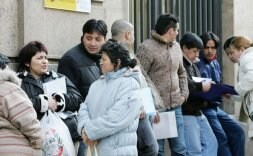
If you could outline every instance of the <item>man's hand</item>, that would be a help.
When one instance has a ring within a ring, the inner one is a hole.
[[[139,119],[144,119],[146,116],[146,112],[143,110],[140,114]]]
[[[202,82],[202,91],[205,92],[209,91],[211,87],[211,83],[209,82]]]
[[[160,121],[160,116],[158,111],[156,111],[156,115],[154,117],[154,121],[153,119],[154,124],[158,124]]]

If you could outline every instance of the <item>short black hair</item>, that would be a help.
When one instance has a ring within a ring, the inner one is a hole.
[[[116,67],[118,63],[118,59],[121,60],[120,69],[124,67],[129,67],[134,68],[136,66],[137,62],[137,60],[135,59],[131,59],[129,53],[129,52],[121,43],[117,42],[113,42],[109,40],[103,45],[101,49],[101,53],[106,53],[110,59],[112,63],[114,63]]]
[[[236,37],[237,36],[232,36],[228,38],[225,42],[223,46],[224,51],[225,50],[230,47],[230,45],[232,42]]]
[[[84,35],[86,33],[92,34],[90,33],[96,32],[100,34],[106,38],[107,32],[107,27],[106,23],[102,20],[91,19],[89,20],[84,24],[82,30]]]
[[[10,62],[9,58],[6,56],[0,53],[0,67],[2,70],[6,68],[6,67]]]
[[[219,44],[220,40],[219,37],[217,35],[210,31],[203,33],[200,37],[202,40],[205,48],[206,46],[206,45],[209,40],[213,40],[215,44],[215,48],[217,49],[218,48],[220,43]]]
[[[194,48],[201,49],[199,50],[203,49],[204,45],[203,47],[203,43],[200,37],[197,35],[193,33],[189,32],[185,33],[182,37],[180,41],[180,45],[182,49],[184,45],[189,49]]]
[[[155,28],[156,33],[160,35],[164,35],[170,28],[172,28],[176,29],[177,27],[177,23],[179,23],[179,19],[173,15],[171,14],[162,14],[164,15],[160,15],[156,23]]]
[[[47,49],[44,44],[38,41],[31,41],[20,50],[18,60],[19,64],[18,66],[18,70],[17,70],[18,72],[29,71],[29,67],[26,66],[27,63],[30,64],[32,57],[36,55],[36,53],[44,51],[47,55],[48,53]]]

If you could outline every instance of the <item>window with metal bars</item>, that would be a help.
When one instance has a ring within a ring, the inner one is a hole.
[[[159,16],[164,13],[170,13],[175,15],[179,18],[180,22],[180,28],[178,38],[179,40],[183,34],[187,32],[191,32],[195,33],[199,35],[207,31],[212,31],[221,38],[222,33],[221,30],[222,23],[221,18],[221,8],[222,0],[130,0],[130,22],[134,25],[135,33],[135,43],[134,48],[136,49],[139,44],[146,39],[150,37],[151,31],[155,26],[156,21]],[[220,46],[218,51],[218,60],[221,64],[222,51],[222,47]]]

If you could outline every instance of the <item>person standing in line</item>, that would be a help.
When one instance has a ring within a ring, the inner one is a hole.
[[[100,62],[100,65],[103,75],[91,85],[87,96],[85,102],[81,104],[81,107],[78,113],[78,130],[86,144],[91,145],[89,146],[96,144],[97,151],[99,156],[138,156],[136,144],[137,144],[137,137],[136,132],[138,125],[141,106],[141,100],[138,94],[140,87],[139,71],[133,70],[137,63],[136,59],[131,59],[127,50],[120,44],[116,42],[107,41],[102,47],[101,51],[102,53],[102,58]]]
[[[42,156],[43,135],[39,120],[37,119],[37,115],[30,100],[24,91],[20,87],[21,82],[16,75],[16,73],[8,68],[9,59],[4,55],[0,53],[0,124],[0,155],[9,156],[15,156],[13,155],[24,156],[31,155]]]
[[[252,77],[252,73],[253,65],[252,67],[253,57],[253,44],[252,40],[248,39],[247,37],[241,36],[236,36],[231,42],[230,46],[229,47],[230,51],[227,53],[230,60],[231,60],[235,63],[238,63],[239,65],[238,81],[235,85],[235,89],[238,93],[243,99],[242,107],[243,105],[244,110],[249,118],[250,118],[249,122],[249,126],[248,135],[251,139],[253,136],[253,122],[252,124],[253,118],[252,114],[253,108],[253,87],[252,83],[253,79]]]
[[[22,80],[21,87],[26,93],[32,102],[35,110],[37,114],[37,117],[40,121],[47,111],[50,110],[53,112],[59,112],[59,116],[63,119],[67,116],[68,117],[74,117],[74,112],[78,111],[83,100],[82,96],[80,94],[77,89],[71,81],[65,76],[59,73],[52,71],[48,71],[48,67],[49,63],[47,58],[48,54],[48,51],[44,44],[38,41],[31,41],[22,48],[19,53],[18,60],[18,77]],[[64,78],[66,86],[66,93],[60,92],[56,92],[51,95],[47,95],[43,88],[43,83],[50,82],[59,78]],[[72,128],[74,125],[77,134],[77,121],[75,117],[69,124],[65,123],[68,127]],[[76,141],[75,144],[78,145],[78,141]],[[64,118],[62,115],[60,114],[64,114]],[[74,134],[71,132],[70,130],[70,134]]]
[[[184,120],[184,124],[185,140],[187,149],[186,156],[216,156],[217,154],[218,145],[217,140],[209,124],[207,118],[203,114],[201,110],[205,105],[205,101],[199,97],[195,96],[194,93],[201,92],[206,92],[210,90],[211,86],[211,82],[195,82],[192,77],[201,77],[200,73],[195,63],[199,61],[198,56],[199,58],[199,52],[203,47],[203,43],[201,39],[196,34],[188,32],[181,37],[180,44],[181,48],[183,52],[183,56],[184,66],[187,72],[188,86],[190,94],[186,102],[182,106],[182,111]]]
[[[208,102],[206,107],[202,109],[203,113],[207,118],[212,129],[217,139],[218,143],[218,151],[217,155],[220,156],[245,156],[245,135],[242,127],[225,112],[221,109],[219,107],[222,102],[222,98],[218,96],[218,98]],[[216,58],[216,53],[219,46],[219,37],[212,32],[205,32],[199,37],[202,39],[204,46],[204,50],[200,54],[200,61],[197,65],[202,77],[211,79],[217,84],[221,84],[221,73],[220,66]]]
[[[137,138],[138,136],[137,143],[138,155],[141,156],[156,156],[158,153],[158,145],[152,129],[151,124],[149,121],[149,117],[145,115],[147,113],[143,110],[141,114],[139,119],[139,123],[137,131]],[[112,25],[111,30],[112,36],[112,40],[118,41],[119,42],[123,44],[129,52],[131,58],[136,58],[136,57],[132,48],[134,41],[134,29],[132,24],[125,20],[119,19],[121,20],[116,20]],[[160,103],[155,104],[159,106],[162,102],[158,92],[156,90],[156,94],[153,94],[154,100],[155,102],[159,101]],[[149,82],[144,77],[141,73],[141,81],[143,85],[140,86],[143,87],[147,87]],[[142,73],[145,71],[141,71],[140,66],[139,64],[135,69],[139,68],[137,69]],[[159,120],[159,114],[155,117],[155,121]],[[156,88],[152,85],[152,81],[150,86],[153,87],[154,91]],[[149,77],[148,80],[150,80]]]
[[[81,37],[81,43],[80,43],[69,50],[63,55],[58,64],[58,72],[63,74],[67,76],[74,84],[78,89],[84,99],[86,98],[90,85],[96,80],[100,77],[101,73],[99,66],[99,61],[102,55],[98,54],[102,46],[105,42],[106,37],[107,33],[107,27],[106,23],[102,20],[90,19],[84,24],[82,29],[83,33]],[[85,146],[81,140],[79,149],[78,156],[83,156],[85,152]]]
[[[176,40],[178,34],[179,28],[179,21],[174,15],[170,14],[162,14],[158,19],[155,26],[155,30],[152,33],[152,37],[148,39],[139,45],[136,55],[139,60],[144,70],[150,78],[158,90],[161,97],[166,108],[166,111],[175,111],[178,134],[178,137],[168,139],[171,151],[172,156],[186,155],[186,148],[184,134],[184,130],[183,117],[181,108],[181,104],[185,102],[189,94],[187,80],[187,74],[183,65],[183,59],[182,52],[180,46]],[[160,139],[162,140],[158,140],[159,148],[158,156],[164,156],[164,151],[165,139]]]
[[[223,49],[226,54],[231,62],[234,63],[238,63],[240,55],[242,54],[240,53],[235,53],[231,51],[230,45],[232,41],[233,40],[237,37],[235,36],[231,36],[233,37],[230,37],[224,42]],[[239,116],[239,120],[238,118],[239,121],[247,123],[248,121],[248,117],[243,108],[243,105],[241,105]],[[238,75],[237,78],[238,80]],[[253,137],[252,135],[251,137]]]

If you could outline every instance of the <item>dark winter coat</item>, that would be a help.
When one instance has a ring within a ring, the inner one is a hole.
[[[60,77],[64,76],[64,75],[50,71],[52,72],[48,72],[41,76],[40,80],[36,80],[32,75],[27,72],[21,73],[17,76],[22,79],[22,82],[21,87],[26,93],[32,102],[34,108],[37,113],[38,119],[40,120],[44,114],[44,112],[41,112],[41,99],[39,95],[44,94],[43,85],[43,83],[48,82]],[[71,81],[66,77],[65,76],[66,84],[67,94],[63,93],[65,100],[65,109],[62,111],[70,111],[74,112],[79,110],[80,106],[80,105],[83,101],[83,99],[77,89]]]
[[[200,98],[193,95],[194,93],[198,92],[202,92],[202,82],[197,82],[193,81],[192,77],[201,77],[201,75],[196,65],[191,63],[184,57],[183,60],[184,66],[187,73],[188,85],[189,93],[190,93],[188,98],[186,102],[182,105],[182,111],[183,115],[195,115],[197,116],[202,114],[201,110],[205,105],[205,104],[204,100]]]
[[[88,53],[84,46],[80,43],[66,52],[60,60],[58,66],[58,72],[63,74],[67,76],[74,84],[76,86],[83,97],[85,99],[87,95],[89,88],[91,84],[92,83],[100,77],[101,73],[98,65],[101,57],[100,55],[92,54]]]

